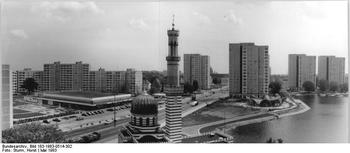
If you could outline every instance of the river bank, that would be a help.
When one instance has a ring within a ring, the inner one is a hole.
[[[222,120],[217,121],[198,125],[188,127],[184,127],[183,132],[184,134],[189,135],[196,135],[201,133],[205,133],[213,131],[223,131],[235,128],[239,126],[247,125],[250,124],[263,122],[281,118],[282,117],[284,117],[299,114],[305,112],[311,108],[306,105],[306,104],[299,100],[288,99],[286,103],[289,103],[289,107],[284,109],[269,111],[264,110],[257,112],[252,112],[249,114],[241,115],[236,117],[230,118],[226,118]]]

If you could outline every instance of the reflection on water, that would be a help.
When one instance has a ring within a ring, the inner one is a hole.
[[[244,126],[228,131],[228,133],[236,138],[238,142],[246,143],[257,142],[259,143],[264,142],[271,137],[276,139],[281,138],[288,143],[304,143],[302,142],[311,143],[323,142],[336,143],[343,143],[347,142],[348,131],[347,130],[348,123],[347,112],[349,97],[320,97],[316,95],[307,95],[308,96],[297,97],[305,102],[311,109],[304,113],[266,122],[253,124]]]

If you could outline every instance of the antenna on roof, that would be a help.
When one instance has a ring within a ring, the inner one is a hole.
[[[174,29],[174,25],[175,27],[174,21],[175,15],[173,14],[172,27],[173,31]]]

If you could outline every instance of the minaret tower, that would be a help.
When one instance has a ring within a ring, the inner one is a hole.
[[[164,130],[166,134],[166,138],[171,142],[176,143],[181,142],[182,137],[181,132],[182,134],[182,99],[183,87],[179,83],[179,74],[178,65],[180,58],[178,55],[178,41],[179,31],[174,28],[175,24],[174,23],[174,14],[173,16],[172,29],[167,31],[168,37],[168,56],[166,57],[167,63],[167,84],[164,89],[167,97],[166,106],[166,117],[165,122],[166,122]]]
[[[167,63],[167,84],[171,86],[175,86],[178,87],[179,85],[179,70],[178,70],[180,58],[178,55],[178,42],[179,30],[175,30],[174,25],[175,27],[174,20],[174,14],[173,16],[172,29],[167,31],[168,37],[168,56],[166,57]]]

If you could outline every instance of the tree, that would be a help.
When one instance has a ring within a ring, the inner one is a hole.
[[[269,85],[271,95],[272,94],[280,93],[281,87],[282,86],[280,82],[276,81],[273,82],[272,81]]]
[[[323,80],[319,80],[319,85],[318,83],[319,89],[319,90],[324,92],[328,90],[329,88],[329,84],[327,80],[321,79]]]
[[[333,81],[331,82],[330,82],[329,86],[329,90],[332,91],[337,91],[338,89],[338,83]]]
[[[220,79],[216,77],[214,79],[213,77],[212,83],[213,83],[217,85],[217,84],[221,84],[221,79]]]
[[[192,87],[193,85],[193,91],[197,91],[199,89],[199,85],[197,80],[194,80],[193,83]]]
[[[151,94],[155,93],[159,93],[161,90],[162,85],[159,79],[157,78],[155,78],[152,82],[150,92]]]
[[[65,141],[65,138],[63,132],[59,129],[53,125],[43,125],[39,123],[33,123],[29,124],[25,124],[17,125],[9,129],[3,130],[2,133],[2,141],[6,143],[61,143]]]
[[[347,92],[348,90],[348,83],[343,83],[345,84],[341,84],[339,87],[341,92]]]
[[[315,91],[315,86],[313,82],[309,81],[305,81],[302,86],[306,92],[307,91],[310,92]]]
[[[187,81],[184,85],[184,93],[193,93],[193,86],[188,82]]]
[[[23,88],[27,90],[28,94],[30,94],[30,93],[35,91],[38,87],[38,83],[33,79],[35,78],[27,78],[27,80],[26,78],[21,86],[21,88]]]

